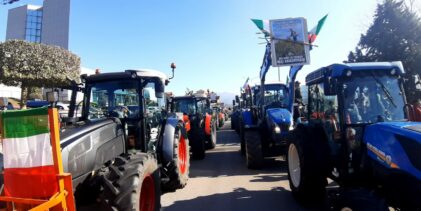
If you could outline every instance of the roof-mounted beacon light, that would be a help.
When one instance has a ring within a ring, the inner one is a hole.
[[[173,79],[174,77],[174,71],[176,68],[176,64],[175,63],[171,63],[170,68],[171,66],[172,72],[172,76],[168,79]]]

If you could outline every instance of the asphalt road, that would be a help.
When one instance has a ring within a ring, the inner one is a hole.
[[[215,149],[207,151],[205,160],[192,160],[190,168],[190,178],[185,188],[171,193],[165,193],[161,198],[162,210],[174,211],[197,210],[195,211],[218,210],[259,210],[263,211],[276,210],[307,210],[299,205],[293,198],[290,192],[287,174],[287,163],[281,158],[272,158],[266,159],[264,167],[260,170],[248,170],[245,163],[245,157],[240,155],[239,137],[233,130],[229,129],[231,123],[228,121],[217,133],[217,145]]]

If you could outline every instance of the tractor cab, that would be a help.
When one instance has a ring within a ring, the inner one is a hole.
[[[268,83],[264,85],[264,90],[260,90],[260,86],[258,86],[254,87],[254,95],[253,101],[254,99],[254,105],[256,105],[259,109],[259,116],[260,116],[264,115],[267,111],[269,109],[286,109],[288,106],[289,99],[288,95],[288,89],[286,85],[281,83]]]
[[[204,159],[205,155],[205,150],[208,149],[214,148],[216,143],[216,124],[212,116],[212,110],[210,106],[210,102],[208,97],[204,94],[198,94],[193,95],[172,97],[170,105],[172,112],[183,113],[183,118],[186,123],[186,129],[190,142],[191,149],[193,158],[198,159]]]
[[[184,116],[190,120],[194,121],[194,119],[198,118],[202,118],[204,117],[199,117],[211,113],[210,106],[210,104],[208,98],[204,96],[198,96],[191,95],[187,96],[181,96],[173,97],[171,100],[171,111],[174,112],[183,113],[183,117]]]
[[[299,181],[312,178],[316,188],[311,191],[321,191],[325,184],[325,178],[329,177],[343,187],[361,187],[365,184],[377,184],[381,189],[382,193],[391,203],[421,206],[418,197],[421,193],[421,168],[419,151],[421,147],[421,123],[409,122],[406,107],[406,100],[403,88],[403,77],[405,73],[401,62],[374,62],[372,63],[359,63],[335,64],[321,68],[307,75],[306,82],[308,89],[308,123],[298,125],[294,131],[295,135],[290,144],[288,154],[290,186],[294,195],[302,197],[311,195],[315,192],[303,192],[305,184]],[[309,156],[312,161],[306,164],[301,160],[301,156]],[[318,172],[310,172],[307,165],[318,166]],[[301,168],[309,174],[297,174],[295,170]]]
[[[166,112],[166,107],[164,97],[164,88],[168,81],[166,75],[160,72],[152,70],[126,70],[125,72],[111,73],[105,73],[88,76],[82,76],[82,81],[86,83],[84,89],[85,93],[81,119],[91,122],[101,121],[101,120],[112,117],[117,118],[122,124],[124,128],[124,133],[128,141],[127,147],[144,150],[148,149],[147,143],[157,137],[158,130]]]
[[[362,134],[362,130],[366,125],[382,122],[387,122],[406,121],[406,115],[404,111],[404,107],[406,102],[402,84],[403,68],[401,62],[393,62],[391,63],[367,63],[345,64],[336,64],[322,68],[311,73],[306,77],[306,81],[308,88],[309,97],[308,106],[308,119],[312,122],[328,122],[333,128],[336,134],[335,138],[340,138],[339,134],[345,133],[345,128],[352,128],[359,131],[358,134]]]

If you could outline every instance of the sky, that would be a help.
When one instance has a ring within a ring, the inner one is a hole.
[[[318,46],[311,51],[311,64],[306,66],[298,73],[298,80],[304,82],[305,75],[321,67],[346,60],[349,52],[355,48],[361,35],[370,26],[378,0],[320,0],[316,1],[304,0],[179,0],[144,0],[126,1],[72,0],[71,4],[69,50],[81,57],[82,66],[93,69],[99,68],[103,72],[112,72],[135,68],[157,69],[171,76],[170,63],[174,62],[177,66],[174,78],[166,89],[178,95],[183,95],[187,87],[192,90],[208,89],[218,92],[227,92],[238,93],[246,78],[250,77],[252,83],[259,83],[258,76],[265,48],[258,29],[250,20],[251,18],[260,19],[278,19],[296,17],[306,17],[309,30],[315,26],[320,18],[327,14],[330,14],[315,43]],[[25,4],[42,4],[41,0],[22,0],[18,3],[0,7],[0,42],[5,40],[8,9]],[[270,68],[266,81],[278,81],[278,68]],[[285,81],[289,68],[280,67],[281,81]],[[415,0],[415,7],[421,8],[420,0]]]

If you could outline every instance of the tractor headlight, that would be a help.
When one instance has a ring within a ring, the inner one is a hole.
[[[277,134],[280,134],[281,132],[281,130],[279,126],[275,126],[274,128],[274,132]]]
[[[294,124],[291,124],[289,127],[289,131],[292,131],[294,128]]]
[[[346,73],[346,76],[349,77],[352,75],[352,71],[350,70],[349,69]]]

